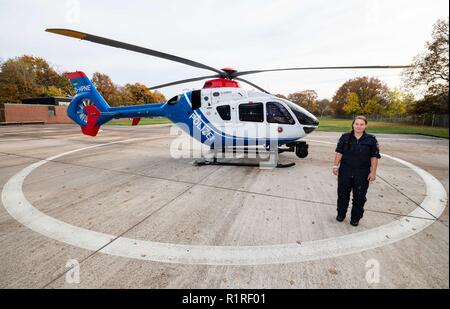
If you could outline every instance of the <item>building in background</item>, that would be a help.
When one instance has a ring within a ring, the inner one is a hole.
[[[0,104],[0,124],[4,125],[11,124],[68,124],[73,123],[67,115],[67,107],[71,101],[71,97],[47,97],[43,98],[38,98],[22,99],[23,104],[3,103]]]
[[[22,99],[22,104],[31,104],[46,105],[63,106],[67,106],[71,103],[72,97],[40,97],[38,98],[32,98]]]

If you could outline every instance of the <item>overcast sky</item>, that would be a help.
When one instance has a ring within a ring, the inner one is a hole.
[[[196,0],[186,1],[116,0],[104,1],[66,0],[0,0],[0,58],[4,60],[24,54],[29,54],[45,58],[60,71],[82,70],[89,75],[97,71],[108,74],[115,83],[139,82],[150,86],[175,80],[211,74],[210,72],[161,59],[43,32],[47,28],[68,28],[147,47],[194,60],[218,68],[231,67],[241,70],[302,66],[383,65],[409,64],[414,56],[424,49],[425,42],[431,38],[432,27],[436,20],[448,16],[449,0],[296,0],[274,1],[252,0],[204,1]],[[350,78],[366,75],[380,78],[391,87],[401,86],[400,70],[382,70],[346,71],[273,72],[247,76],[247,79],[274,93],[288,94],[300,90],[313,89],[317,91],[320,98],[331,98],[340,85]],[[203,81],[165,88],[161,90],[168,98],[186,89],[201,88]]]

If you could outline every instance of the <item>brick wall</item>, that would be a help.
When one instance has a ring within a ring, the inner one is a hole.
[[[66,114],[67,107],[65,106],[32,105],[26,104],[8,104],[0,104],[0,122],[20,122],[39,121],[43,121],[49,124],[68,124],[73,122]]]

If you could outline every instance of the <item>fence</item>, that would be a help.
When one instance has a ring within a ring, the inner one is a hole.
[[[439,127],[444,127],[449,128],[449,114],[424,114],[422,115],[416,115],[394,116],[387,116],[375,115],[367,116],[368,120],[382,121],[389,122],[397,122],[409,124],[426,126]],[[343,119],[353,119],[353,116],[345,116],[339,115],[334,118]]]

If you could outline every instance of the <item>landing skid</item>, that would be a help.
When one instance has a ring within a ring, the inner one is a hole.
[[[201,160],[195,160],[193,164],[197,166],[211,165],[224,166],[230,166],[249,167],[259,167],[262,165],[259,163],[252,163],[232,162],[220,162],[215,158],[214,157],[213,161]],[[295,166],[295,162],[285,164],[277,162],[276,168],[286,168],[290,167]]]
[[[284,164],[279,162],[278,159],[279,149],[267,150],[256,150],[256,154],[263,153],[270,154],[268,161],[261,161],[257,163],[239,162],[228,162],[218,161],[218,153],[232,152],[234,154],[238,153],[249,154],[249,148],[239,148],[241,149],[234,148],[229,149],[223,149],[219,150],[211,149],[213,152],[213,157],[210,159],[203,157],[194,161],[193,164],[197,166],[211,165],[226,166],[254,167],[269,168],[286,168],[294,166],[295,162],[288,163]],[[226,158],[229,159],[235,160],[244,159],[249,159],[247,158]],[[255,151],[255,149],[252,150]]]

